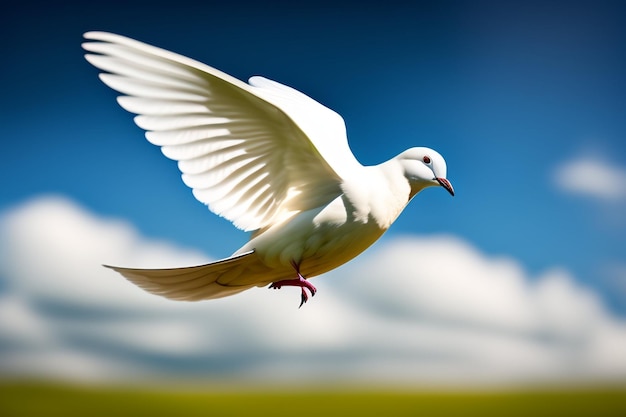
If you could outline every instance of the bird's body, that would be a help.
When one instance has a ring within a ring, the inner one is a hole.
[[[415,194],[428,186],[441,185],[453,195],[453,189],[446,177],[446,163],[438,153],[428,148],[412,148],[377,166],[361,166],[349,150],[343,120],[339,115],[296,90],[261,77],[254,77],[246,84],[199,62],[118,35],[90,31],[84,37],[98,41],[84,44],[85,49],[99,54],[86,56],[91,63],[109,73],[100,75],[103,82],[126,95],[118,98],[122,107],[137,114],[136,123],[147,131],[147,140],[161,147],[165,155],[178,161],[184,182],[192,188],[197,199],[207,204],[212,211],[230,220],[238,227],[252,232],[251,239],[229,258],[202,266],[167,269],[139,269],[112,267],[134,283],[149,291],[172,299],[195,300],[223,297],[257,286],[302,286],[302,302],[306,301],[305,287],[315,294],[315,289],[306,279],[329,271],[349,261],[375,242],[390,226]]]

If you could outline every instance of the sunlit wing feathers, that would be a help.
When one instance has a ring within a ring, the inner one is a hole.
[[[362,166],[356,159],[348,145],[346,129],[344,120],[339,114],[300,92],[290,87],[260,76],[250,77],[249,82],[253,87],[256,94],[284,110],[287,114],[311,140],[317,150],[325,160],[341,178],[349,178],[361,172]]]
[[[213,212],[230,220],[238,227],[245,230],[264,229],[291,214],[315,208],[327,203],[339,194],[341,180],[360,166],[348,148],[344,122],[338,114],[293,89],[260,77],[253,77],[249,85],[202,63],[122,36],[100,32],[87,32],[84,38],[96,41],[83,44],[84,49],[93,53],[85,55],[88,61],[105,72],[99,76],[107,85],[123,94],[117,99],[123,108],[138,115],[135,119],[138,126],[146,130],[146,137],[151,143],[160,146],[164,155],[177,161],[184,182],[193,189],[194,196],[209,207]]]
[[[192,301],[225,297],[248,289],[258,284],[266,284],[272,281],[265,282],[263,275],[267,268],[259,262],[254,252],[249,252],[208,264],[204,265],[180,268],[160,269],[141,269],[106,266],[121,274],[130,281],[149,292],[175,300]]]

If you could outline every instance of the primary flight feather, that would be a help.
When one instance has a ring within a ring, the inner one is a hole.
[[[257,286],[296,286],[301,288],[301,305],[308,300],[307,289],[313,296],[317,290],[307,279],[338,267],[361,253],[385,232],[416,193],[429,186],[443,186],[452,196],[455,192],[446,177],[446,162],[436,151],[423,147],[411,148],[391,160],[375,166],[361,166],[349,149],[344,122],[340,115],[294,89],[262,77],[252,77],[247,84],[211,67],[186,57],[118,35],[104,32],[88,32],[83,36],[90,41],[83,44],[86,60],[103,71],[99,79],[122,94],[117,100],[123,108],[136,114],[135,123],[146,131],[147,140],[160,147],[165,156],[177,161],[184,183],[192,188],[194,196],[215,213],[228,219],[238,228],[252,232],[251,239],[229,258],[205,265],[167,269],[141,269],[110,267],[147,291],[176,300],[199,300],[223,297]]]

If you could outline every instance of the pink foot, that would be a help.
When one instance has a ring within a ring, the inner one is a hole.
[[[283,280],[272,283],[268,288],[279,289],[283,286],[295,286],[301,288],[301,302],[299,308],[305,303],[307,302],[309,298],[305,290],[305,288],[311,292],[311,296],[315,296],[317,289],[301,275],[299,271],[299,267],[296,263],[292,263],[297,272],[298,278],[289,280]]]

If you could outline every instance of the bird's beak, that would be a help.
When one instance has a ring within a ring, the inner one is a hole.
[[[449,181],[445,178],[441,178],[437,177],[436,180],[439,184],[443,187],[453,196],[455,195],[453,187]]]

